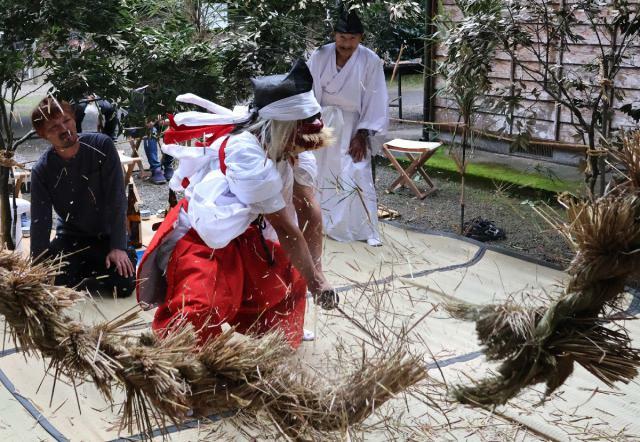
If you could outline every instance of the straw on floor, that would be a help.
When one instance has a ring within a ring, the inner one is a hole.
[[[550,394],[563,384],[573,371],[575,364],[579,364],[607,385],[612,387],[619,382],[628,383],[637,376],[640,363],[640,350],[633,346],[621,320],[626,318],[619,313],[626,280],[640,269],[640,132],[625,137],[623,146],[611,165],[622,173],[603,197],[580,201],[565,195],[560,200],[566,209],[565,219],[549,207],[538,209],[539,213],[559,232],[564,236],[575,249],[575,256],[567,270],[570,278],[562,296],[546,305],[530,307],[512,304],[481,306],[455,302],[446,302],[448,311],[456,318],[475,321],[479,339],[488,360],[500,361],[496,376],[482,380],[475,385],[461,387],[456,390],[456,398],[464,403],[485,405],[504,404],[526,387],[539,383],[546,383],[546,395]]]
[[[236,336],[231,329],[200,347],[193,329],[185,323],[174,333],[161,339],[151,334],[134,336],[126,332],[126,327],[139,319],[137,309],[98,326],[89,326],[65,314],[65,309],[84,299],[83,293],[48,283],[59,269],[59,264],[47,263],[34,265],[15,253],[0,250],[0,314],[4,315],[13,337],[24,352],[47,358],[54,378],[69,377],[75,386],[86,379],[92,381],[107,400],[114,401],[114,388],[122,388],[125,392],[122,427],[131,432],[138,430],[150,435],[153,428],[164,428],[170,423],[179,424],[190,416],[201,417],[216,413],[242,412],[243,418],[250,416],[258,426],[274,427],[289,438],[324,439],[332,432],[344,432],[362,422],[384,402],[427,377],[422,358],[409,353],[401,343],[366,358],[355,372],[337,379],[321,379],[291,363],[291,349],[279,333],[271,333],[260,338]]]

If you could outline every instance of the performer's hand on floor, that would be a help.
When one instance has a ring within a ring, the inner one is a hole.
[[[120,276],[126,277],[130,277],[134,276],[135,270],[131,261],[128,255],[125,251],[118,249],[113,249],[108,254],[105,261],[106,267],[108,270],[112,264],[116,267],[116,270]]]
[[[367,137],[361,132],[357,132],[354,138],[351,140],[348,152],[352,159],[356,163],[361,161],[365,158],[367,149]]]

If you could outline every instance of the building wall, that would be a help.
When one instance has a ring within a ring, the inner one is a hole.
[[[491,78],[495,86],[510,87],[513,81],[520,81],[524,83],[528,92],[522,104],[535,112],[533,136],[544,140],[575,144],[583,144],[572,122],[572,114],[563,106],[559,105],[543,91],[537,99],[529,92],[538,87],[528,74],[514,67],[510,54],[499,52],[495,55]],[[627,129],[636,128],[636,123],[629,117],[618,110],[621,106],[628,103],[635,103],[635,107],[640,107],[640,43],[636,40],[627,52],[631,56],[625,62],[615,81],[615,88],[625,94],[622,100],[616,97],[613,101],[614,114],[613,129]],[[576,31],[585,38],[579,44],[570,44],[568,49],[561,54],[556,49],[550,56],[556,58],[567,72],[575,71],[579,72],[582,66],[599,55],[598,36],[586,25],[580,25]],[[476,126],[484,131],[497,132],[502,130],[505,135],[517,133],[517,127],[513,127],[514,121],[523,120],[524,112],[516,113],[510,125],[504,116],[493,113],[489,110],[483,110],[476,121]],[[455,102],[439,94],[435,96],[434,111],[434,120],[440,122],[455,122],[459,119]],[[450,15],[456,21],[460,20],[461,14],[453,0],[442,0],[441,4],[444,12]],[[521,53],[517,56],[534,69],[539,63],[528,54]],[[446,53],[446,47],[441,45],[436,48],[436,61],[441,61]],[[443,78],[436,78],[436,90],[443,86]],[[559,8],[560,1],[548,2],[549,7]],[[640,0],[629,0],[638,7]],[[576,1],[566,1],[568,7]]]

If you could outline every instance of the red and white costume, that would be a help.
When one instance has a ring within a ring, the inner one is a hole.
[[[249,132],[228,135],[238,117],[222,107],[226,119],[214,119],[219,115],[191,113],[177,114],[175,122],[181,126],[179,132],[171,131],[165,135],[164,151],[180,160],[179,166],[170,183],[175,190],[185,190],[185,198],[169,212],[143,256],[138,272],[138,300],[150,307],[158,306],[152,326],[156,332],[163,333],[184,320],[193,324],[202,341],[221,332],[221,323],[233,324],[239,332],[263,333],[273,328],[282,329],[292,347],[297,347],[302,340],[306,292],[306,282],[292,264],[279,244],[272,228],[261,229],[255,221],[262,214],[270,214],[287,207],[293,217],[292,193],[294,180],[304,185],[313,185],[316,173],[314,155],[310,152],[301,153],[295,165],[286,160],[275,163],[268,158],[258,139]],[[185,140],[185,136],[201,139],[196,148],[170,143]],[[182,96],[208,109],[216,105],[193,95]],[[219,123],[232,123],[225,127]]]

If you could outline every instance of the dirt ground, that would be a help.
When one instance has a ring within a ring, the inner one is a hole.
[[[564,240],[554,231],[550,231],[548,225],[534,212],[532,205],[540,203],[540,199],[544,198],[551,204],[556,204],[549,195],[528,195],[519,193],[514,188],[498,188],[495,184],[474,182],[467,185],[465,191],[465,221],[479,216],[494,222],[496,226],[505,229],[507,239],[489,242],[490,246],[502,248],[556,265],[565,267],[572,256],[572,252]],[[412,193],[405,187],[393,194],[389,194],[384,191],[397,176],[394,170],[383,161],[378,161],[376,186],[380,203],[399,212],[401,216],[396,221],[410,226],[454,233],[458,234],[460,223],[460,177],[451,174],[434,172],[430,175],[439,190],[422,200],[414,199]],[[409,75],[403,81],[403,118],[409,120],[423,120],[423,94],[421,77]],[[392,120],[389,129],[391,134],[396,130],[405,127],[392,119],[399,117],[398,108],[391,107],[389,113]],[[396,83],[389,85],[389,95],[392,100],[398,96]],[[412,139],[419,139],[420,135],[417,130]],[[417,186],[424,186],[423,182]]]
[[[490,220],[506,231],[506,239],[490,242],[492,246],[503,248],[551,263],[563,266],[571,256],[570,250],[562,238],[556,233],[548,230],[548,226],[532,209],[532,205],[537,203],[538,198],[514,193],[513,189],[497,188],[493,184],[471,183],[466,186],[466,220],[479,216]],[[402,215],[394,221],[413,227],[458,233],[460,220],[459,200],[460,196],[459,176],[435,172],[431,175],[439,190],[423,200],[416,200],[408,190],[403,188],[391,195],[384,191],[396,176],[395,171],[380,158],[378,162],[376,186],[380,203]],[[418,120],[422,118],[423,98],[420,79],[413,75],[403,79],[403,118]],[[168,186],[157,186],[135,174],[135,180],[143,201],[143,207],[153,214],[167,207]],[[35,161],[48,146],[37,138],[20,146],[16,155],[19,161]],[[117,148],[130,153],[128,142],[121,138]],[[19,135],[31,127],[26,119],[22,126],[15,128]],[[396,84],[389,86],[390,99],[397,97]],[[395,118],[399,117],[397,108],[390,108],[390,117]],[[22,112],[27,119],[29,109],[25,108]],[[146,165],[146,159],[141,146],[140,152]],[[397,123],[392,122],[390,130],[397,128]],[[418,186],[425,185],[419,181]],[[31,196],[25,193],[27,199]]]
[[[503,248],[554,264],[564,266],[571,255],[570,250],[562,238],[556,233],[550,231],[545,223],[532,209],[535,200],[530,197],[512,195],[509,189],[502,189],[477,183],[471,183],[466,186],[466,210],[465,219],[469,220],[477,216],[489,219],[506,231],[506,239],[490,242],[492,246]],[[460,195],[460,186],[458,177],[436,172],[430,174],[439,190],[422,200],[415,199],[409,190],[402,188],[390,195],[385,190],[398,174],[381,159],[377,162],[376,173],[376,186],[378,190],[379,203],[398,212],[401,216],[394,221],[416,228],[458,233],[460,217],[459,199]],[[155,185],[135,174],[134,178],[143,202],[143,208],[148,209],[152,215],[167,208],[168,187],[164,185]],[[21,146],[17,154],[18,161],[35,161],[47,147],[41,140],[33,140]],[[129,153],[128,142],[119,142],[117,147]],[[423,182],[418,182],[418,186],[424,186]],[[27,192],[25,199],[31,197]]]
[[[465,191],[465,221],[479,216],[494,222],[496,226],[506,230],[506,239],[486,243],[507,250],[564,267],[571,257],[571,252],[565,241],[555,232],[550,230],[547,224],[534,211],[532,206],[538,202],[526,196],[515,196],[507,189],[473,183],[467,185]],[[431,172],[431,178],[439,189],[422,200],[417,200],[407,188],[402,188],[391,194],[384,191],[398,175],[394,170],[380,161],[376,168],[376,187],[378,191],[379,203],[398,212],[401,216],[394,221],[413,227],[455,233],[459,233],[460,223],[460,182],[458,177],[453,177],[445,173]],[[418,182],[419,188],[425,184]]]

